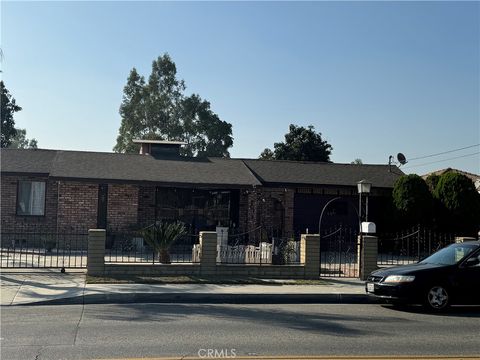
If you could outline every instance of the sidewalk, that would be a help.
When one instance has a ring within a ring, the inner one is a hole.
[[[63,274],[57,270],[15,269],[15,271],[1,271],[1,289],[0,304],[4,306],[33,304],[37,305],[60,304],[126,303],[165,303],[169,302],[188,303],[200,302],[205,303],[366,303],[373,302],[365,295],[364,283],[356,279],[327,278],[328,285],[291,285],[279,284],[273,280],[271,284],[254,285],[196,284],[86,284],[86,275],[84,271],[70,272]]]

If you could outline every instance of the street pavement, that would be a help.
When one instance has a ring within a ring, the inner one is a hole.
[[[480,356],[480,309],[476,307],[464,307],[454,308],[448,313],[439,315],[422,313],[418,308],[395,308],[374,304],[352,305],[340,304],[111,304],[36,306],[4,306],[1,310],[1,358],[9,360],[32,360],[132,358],[202,356],[210,350],[214,353],[233,356],[315,356],[387,355],[395,358],[401,355],[453,356],[459,359],[463,356]]]
[[[81,271],[62,274],[58,271],[30,271],[2,271],[0,276],[1,282],[1,305],[8,306],[35,304],[83,304],[152,302],[163,303],[169,302],[236,303],[293,303],[297,302],[310,303],[366,303],[372,301],[365,294],[363,282],[353,279],[328,279],[328,284],[316,285],[285,285],[272,280],[266,284],[259,285],[189,284],[87,284],[85,280],[85,273]]]

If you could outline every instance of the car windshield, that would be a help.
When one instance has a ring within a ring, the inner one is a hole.
[[[449,246],[438,251],[420,262],[423,264],[427,263],[431,264],[448,265],[453,265],[459,262],[467,256],[478,247],[474,245],[470,245],[465,244],[459,245]]]

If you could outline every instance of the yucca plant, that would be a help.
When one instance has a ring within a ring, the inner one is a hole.
[[[186,234],[186,229],[184,223],[179,221],[173,222],[162,221],[158,224],[153,225],[142,230],[142,234],[145,240],[154,251],[154,253],[158,256],[159,262],[167,264],[171,263],[169,250],[173,243],[174,243],[181,237]]]

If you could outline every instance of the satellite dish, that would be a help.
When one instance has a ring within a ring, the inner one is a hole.
[[[397,158],[398,162],[402,165],[405,165],[407,162],[406,158],[403,153],[399,153],[397,154]]]

